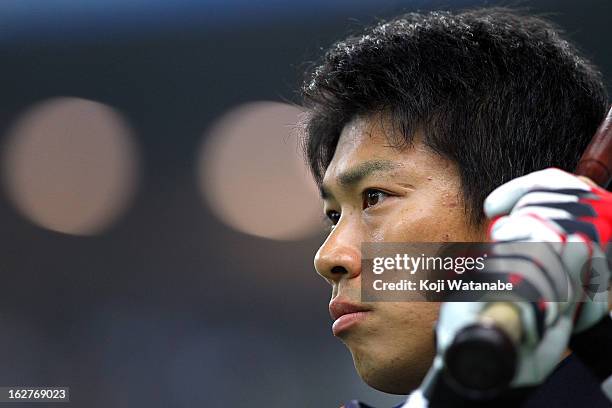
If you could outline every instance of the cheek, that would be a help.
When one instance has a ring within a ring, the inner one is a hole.
[[[441,303],[437,302],[387,302],[385,311],[387,319],[390,325],[408,332],[411,337],[416,334],[423,337],[429,338],[433,333],[433,328],[438,316]]]
[[[393,359],[400,358],[413,362],[422,358],[428,359],[435,348],[434,337],[434,328],[439,312],[440,304],[436,302],[376,302],[375,316],[369,325],[364,326],[359,339],[354,338],[347,342],[352,350],[358,354],[379,358],[383,360],[387,358]]]
[[[469,235],[462,206],[454,203],[450,205],[424,198],[405,203],[394,209],[381,228],[381,240],[388,242],[440,242],[465,240]]]
[[[380,368],[385,367],[391,369],[392,365],[396,365],[394,372],[395,376],[413,372],[423,374],[430,365],[435,353],[434,326],[438,316],[439,304],[431,302],[386,302],[379,304],[376,312],[379,319],[369,333],[364,337],[365,341],[352,349],[356,355],[364,358],[364,363],[370,360]]]

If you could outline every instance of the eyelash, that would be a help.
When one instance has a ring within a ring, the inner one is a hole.
[[[340,213],[334,210],[330,210],[325,213],[324,217],[323,217],[325,222],[327,223],[330,230],[333,229],[338,222],[340,217]]]
[[[364,210],[375,206],[381,203],[385,198],[390,196],[390,194],[378,189],[368,188],[363,191],[361,195],[362,197],[362,209]],[[334,210],[330,210],[326,212],[324,218],[332,225],[329,227],[333,228],[338,222],[340,217],[340,213]],[[366,201],[371,193],[375,193],[380,197],[384,197],[383,199],[379,198],[380,201],[370,205],[367,204]]]
[[[390,194],[378,189],[377,189],[370,188],[363,191],[362,196],[362,209],[366,210],[365,209],[373,207],[381,203],[386,198],[390,195]],[[365,202],[370,198],[370,193],[374,193],[379,196],[379,198],[377,202],[373,204],[369,205]],[[381,196],[385,198],[380,199]]]

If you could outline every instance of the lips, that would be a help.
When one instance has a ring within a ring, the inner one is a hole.
[[[330,302],[329,307],[330,314],[334,322],[332,326],[332,331],[336,336],[347,330],[365,318],[372,309],[366,306],[353,303],[341,298],[337,297]]]
[[[336,320],[343,315],[360,312],[366,312],[372,309],[365,306],[356,304],[340,298],[336,297],[330,302],[329,307],[330,314],[332,319]]]

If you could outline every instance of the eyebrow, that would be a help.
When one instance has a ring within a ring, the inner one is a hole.
[[[359,164],[353,168],[341,173],[338,177],[339,184],[345,187],[350,187],[360,182],[360,181],[374,173],[382,171],[389,171],[397,168],[398,164],[388,160],[371,160]],[[322,199],[326,199],[333,195],[323,184],[320,188],[320,194]]]

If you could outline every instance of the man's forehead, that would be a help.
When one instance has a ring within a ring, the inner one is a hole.
[[[390,131],[391,125],[385,124],[385,120],[379,115],[371,115],[369,116],[358,116],[354,118],[345,125],[340,135],[336,148],[336,152],[341,151],[352,151],[360,149],[385,148],[389,147],[389,135],[386,133]]]
[[[326,170],[323,181],[328,183],[334,179],[342,184],[362,173],[370,173],[374,170],[391,170],[401,165],[401,151],[390,143],[386,133],[389,129],[379,117],[380,115],[364,117],[357,117],[346,124],[340,136],[332,159]]]

